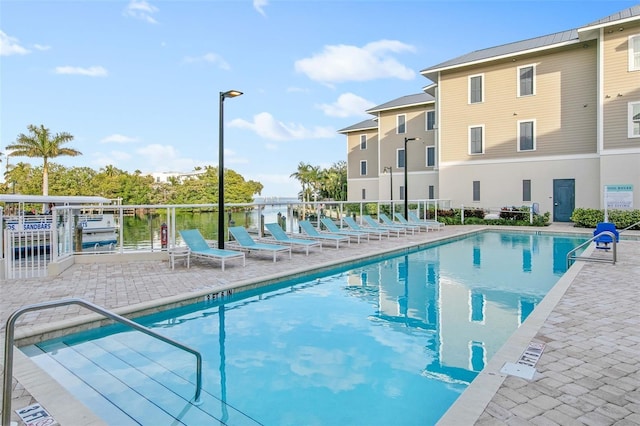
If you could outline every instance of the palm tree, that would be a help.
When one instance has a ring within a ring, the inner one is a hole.
[[[41,125],[38,127],[29,124],[28,128],[30,135],[20,134],[15,143],[7,146],[6,150],[12,150],[10,156],[23,156],[43,159],[43,195],[48,196],[48,185],[49,159],[61,156],[75,156],[82,155],[81,151],[60,146],[74,139],[73,136],[66,132],[56,133],[52,138],[50,130]]]

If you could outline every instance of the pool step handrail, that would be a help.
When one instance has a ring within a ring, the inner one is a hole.
[[[32,304],[23,306],[12,313],[6,321],[5,336],[3,379],[2,426],[9,426],[11,423],[11,413],[12,391],[14,334],[15,323],[20,315],[27,312],[76,304],[88,309],[112,320],[131,327],[141,332],[192,354],[196,357],[196,389],[193,404],[198,406],[201,402],[200,398],[202,385],[202,357],[200,353],[192,348],[160,334],[146,327],[99,306],[80,298],[69,298]]]
[[[623,229],[618,232],[620,233],[626,231],[634,227],[639,226],[640,226],[640,221],[639,221],[635,223],[631,225],[630,225]]]
[[[577,261],[575,260],[598,262],[610,263],[615,264],[617,260],[617,239],[614,233],[609,231],[604,231],[599,233],[583,243],[573,249],[567,253],[567,269],[572,265],[572,261]],[[611,251],[612,255],[612,260],[583,256],[576,256],[575,253],[580,249],[588,245],[592,242],[597,238],[603,236],[609,236],[612,241]]]

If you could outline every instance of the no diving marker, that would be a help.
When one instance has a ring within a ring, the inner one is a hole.
[[[18,410],[15,410],[18,415],[26,426],[55,426],[59,423],[38,403],[33,404]]]

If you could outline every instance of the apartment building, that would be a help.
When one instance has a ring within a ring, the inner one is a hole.
[[[452,204],[487,208],[538,203],[542,212],[550,211],[554,221],[568,221],[575,207],[603,208],[604,202],[603,188],[623,187],[627,203],[631,200],[633,208],[640,208],[640,4],[604,18],[580,28],[472,52],[422,70],[420,74],[434,82],[423,89],[428,98],[413,95],[384,104],[368,111],[378,117],[378,194],[384,200],[385,177],[381,172],[386,164],[393,162],[395,177],[404,170],[398,153],[404,137],[419,137],[428,151],[416,153],[418,143],[413,141],[408,146],[409,199],[433,198],[450,199]],[[362,199],[350,188],[361,186],[360,177],[349,175],[349,200]],[[358,137],[358,129],[342,129],[348,140]],[[348,160],[349,170],[354,167],[350,150]],[[407,126],[407,120],[413,120],[413,126]]]

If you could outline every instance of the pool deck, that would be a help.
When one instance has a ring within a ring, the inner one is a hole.
[[[640,424],[640,317],[638,313],[640,302],[640,241],[623,240],[618,244],[618,264],[578,262],[566,273],[525,322],[489,362],[483,371],[440,421],[442,425],[485,424],[526,425],[611,425]],[[366,242],[335,248],[326,246],[322,252],[312,249],[309,256],[295,249],[291,260],[284,256],[274,263],[269,255],[249,254],[244,269],[239,262],[229,262],[223,273],[217,263],[194,259],[189,270],[179,263],[173,271],[167,261],[134,261],[116,263],[76,264],[55,278],[0,281],[0,336],[4,340],[6,319],[22,305],[71,297],[79,297],[124,315],[134,312],[149,312],[203,298],[208,294],[240,286],[251,286],[261,281],[330,266],[478,230],[480,226],[447,226],[444,230]],[[37,401],[62,425],[100,425],[104,423],[51,379],[19,351],[15,351],[12,411]],[[16,339],[37,335],[53,336],[54,331],[69,324],[78,325],[96,316],[76,305],[27,313],[19,317],[16,327]],[[529,342],[545,343],[546,347],[537,365],[537,375],[530,381],[499,372],[505,362],[516,362]],[[554,224],[541,230],[553,232],[590,233],[564,224]],[[12,412],[12,421],[18,421],[16,414]]]

